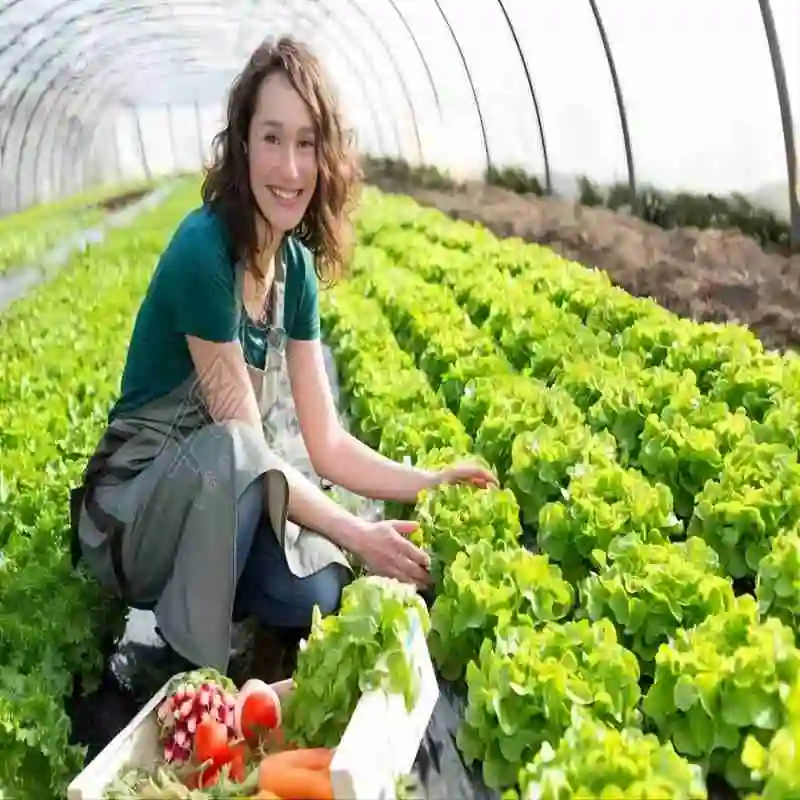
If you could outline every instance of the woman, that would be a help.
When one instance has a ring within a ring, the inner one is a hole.
[[[162,255],[136,319],[123,376],[121,395],[109,416],[109,424],[71,501],[75,550],[99,579],[134,607],[153,608],[161,636],[187,662],[227,670],[233,618],[253,616],[264,626],[307,629],[315,603],[325,614],[337,610],[342,587],[352,577],[346,550],[372,571],[425,587],[429,582],[427,555],[404,537],[415,525],[402,521],[369,522],[350,514],[268,447],[263,424],[276,396],[277,380],[285,361],[304,442],[315,473],[361,496],[412,503],[422,489],[447,482],[493,483],[494,477],[476,465],[462,464],[434,473],[395,463],[362,444],[340,427],[327,380],[319,336],[317,278],[333,279],[343,271],[350,231],[347,212],[355,196],[358,169],[340,115],[314,56],[300,43],[285,38],[259,46],[231,88],[225,129],[215,138],[215,159],[204,179],[201,207],[187,214]]]

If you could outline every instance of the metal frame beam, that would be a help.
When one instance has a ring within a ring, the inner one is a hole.
[[[59,81],[58,71],[51,79],[37,100],[34,111],[30,115],[26,123],[22,141],[20,143],[19,152],[20,154],[18,168],[17,194],[19,197],[20,192],[19,181],[19,175],[21,168],[22,154],[26,149],[26,144],[27,136],[32,126],[32,122],[42,104],[43,98],[47,97],[51,91],[55,89]],[[80,40],[80,36],[74,39],[68,40],[70,44],[60,48],[43,61],[39,66],[34,77],[38,77],[43,71],[45,65],[55,64],[60,66],[62,62],[69,62],[74,56],[70,49],[70,45],[75,46]],[[7,147],[9,135],[14,128],[19,110],[31,88],[37,84],[35,78],[26,86],[26,91],[22,93],[21,97],[18,97],[2,142],[3,147]],[[111,52],[113,52],[114,62],[118,63],[120,46],[127,43],[136,42],[136,36],[129,39],[125,37],[107,39],[107,46],[113,49],[109,52],[108,48],[103,48],[103,52],[109,57]],[[362,90],[365,94],[365,99],[370,96],[370,92],[366,92],[366,86],[363,82],[363,71],[356,68],[350,57],[349,49],[343,49],[341,54],[347,62],[353,77],[362,84]],[[146,21],[155,22],[162,21],[162,16],[153,16],[152,11],[156,5],[163,6],[161,0],[154,0],[154,2],[147,6],[140,5],[136,7],[148,12],[145,16]],[[376,92],[380,92],[380,85],[374,69],[369,69],[371,62],[363,49],[356,44],[356,48],[363,53],[368,67],[367,71],[372,75],[377,83]],[[393,116],[394,131],[399,153],[403,155],[402,139],[397,128],[397,119]],[[298,14],[302,19],[308,21],[313,32],[319,30],[318,20],[312,19],[310,15],[302,15]],[[97,50],[95,47],[91,67],[96,69],[100,66],[98,62],[103,63],[105,59],[97,59]],[[70,18],[73,23],[79,21],[85,21],[85,15],[76,15]],[[338,19],[329,12],[322,19],[338,22]],[[110,15],[107,13],[111,10],[106,8],[106,13],[100,17],[106,17],[106,22],[109,22],[108,16],[112,18],[119,16],[119,13]],[[139,65],[122,63],[119,68],[123,70],[130,70],[132,66],[137,66]],[[172,39],[162,36],[156,36],[156,39],[178,42],[180,38]],[[381,129],[377,125],[377,120],[382,117],[374,113],[374,108],[372,116],[378,131]],[[272,14],[266,18],[273,22],[276,15]],[[340,23],[339,27],[346,33],[349,31]],[[166,19],[173,20],[175,15],[169,14]],[[207,40],[199,39],[196,41],[208,44]],[[63,91],[59,91],[59,100]],[[106,68],[104,75],[109,74]],[[140,31],[136,31],[138,35],[142,35]],[[168,5],[165,1],[163,7]],[[9,82],[7,78],[5,85]],[[382,137],[379,134],[379,141]],[[182,39],[186,40],[185,35]],[[120,9],[114,9],[118,12]],[[149,38],[152,40],[152,34]],[[97,26],[95,23],[95,30]]]
[[[800,251],[800,181],[797,168],[797,152],[794,139],[794,131],[790,98],[787,86],[784,65],[771,6],[770,0],[758,0],[763,22],[774,75],[777,97],[781,119],[786,157],[789,199],[790,225],[790,247],[792,251]]]
[[[55,153],[59,135],[59,129],[64,119],[69,119],[73,107],[77,106],[86,114],[87,104],[90,109],[92,96],[101,95],[101,101],[97,106],[97,113],[101,115],[119,92],[127,79],[128,65],[116,63],[115,55],[117,44],[111,50],[98,59],[96,50],[92,64],[93,70],[86,78],[72,81],[62,85],[49,105],[36,147],[42,147],[46,136],[52,127],[51,167],[50,174],[53,181],[57,172],[55,166]],[[376,112],[373,96],[361,72],[353,63],[347,51],[343,51],[342,55],[355,81],[359,84],[373,123],[379,147],[386,149],[383,129],[380,124],[381,116]],[[321,29],[317,22],[307,17],[301,17],[299,21],[308,23],[309,33],[317,34]],[[174,59],[168,43],[166,50],[159,54],[168,58],[174,70]],[[297,27],[296,12],[291,17],[291,24]],[[395,138],[400,146],[399,131],[395,128]],[[153,63],[157,67],[161,63],[157,58]],[[169,75],[167,71],[160,72],[158,76]],[[104,93],[103,86],[108,86],[110,91]],[[62,103],[70,103],[62,109]],[[377,85],[376,92],[381,88]]]

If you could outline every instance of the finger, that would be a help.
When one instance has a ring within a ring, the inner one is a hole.
[[[419,525],[418,522],[406,520],[389,520],[388,522],[399,534],[408,534],[412,533],[418,529]]]
[[[429,572],[408,559],[402,559],[398,565],[398,569],[402,573],[399,579],[416,585],[423,588],[429,587],[432,582],[432,578]]]
[[[398,537],[398,554],[402,557],[426,570],[430,567],[430,557],[426,551],[418,547],[406,539]]]

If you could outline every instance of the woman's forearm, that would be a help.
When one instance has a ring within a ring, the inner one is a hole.
[[[373,499],[413,504],[422,490],[436,485],[439,481],[436,473],[420,469],[391,460],[367,446],[343,429],[334,447],[328,449],[323,462],[314,466],[322,477],[355,494]]]
[[[297,524],[320,533],[333,541],[345,550],[358,554],[361,540],[364,534],[365,521],[361,519],[334,501],[315,483],[294,467],[284,463],[280,468],[287,480],[289,491],[288,514],[289,519]]]

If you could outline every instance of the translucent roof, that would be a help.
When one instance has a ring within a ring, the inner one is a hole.
[[[644,0],[636,4],[617,0],[211,0],[6,0],[0,7],[0,211],[72,191],[95,179],[197,167],[219,122],[227,87],[254,47],[263,37],[291,31],[314,47],[333,76],[364,151],[438,165],[461,175],[478,175],[488,166],[520,166],[559,193],[574,194],[575,178],[584,175],[597,183],[630,182],[671,190],[745,194],[788,218],[797,192],[795,153],[800,115],[800,6],[796,0]]]

